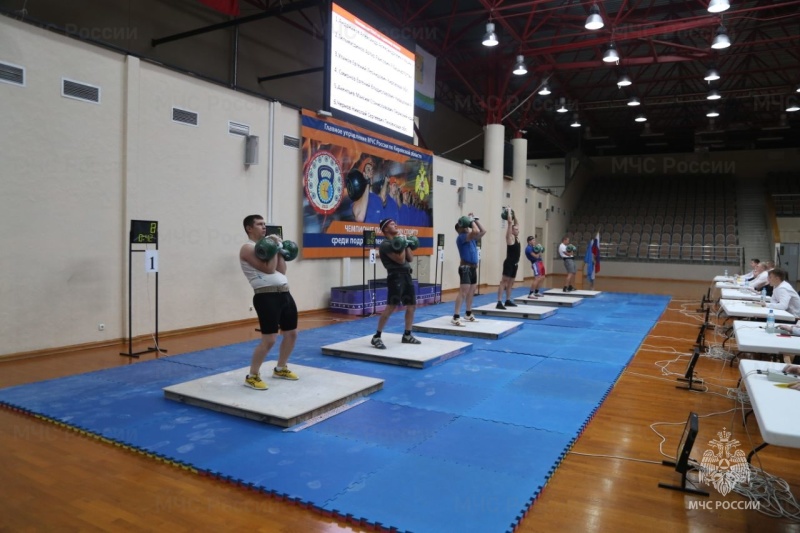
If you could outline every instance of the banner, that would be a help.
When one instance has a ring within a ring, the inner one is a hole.
[[[434,111],[436,63],[436,57],[432,55],[418,45],[417,44],[415,56],[415,105],[420,108],[429,111]]]
[[[379,232],[378,223],[385,218],[392,218],[397,222],[401,234],[418,236],[420,244],[414,255],[431,255],[433,251],[432,186],[432,152],[366,130],[335,119],[318,117],[314,112],[303,110],[302,120],[303,202],[303,258],[363,257],[363,230],[378,231],[378,245],[384,236]]]

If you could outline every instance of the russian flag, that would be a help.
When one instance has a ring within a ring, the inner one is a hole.
[[[597,273],[600,271],[600,236],[598,231],[595,237],[588,244],[584,260],[587,268],[587,278],[591,284],[593,284]]]

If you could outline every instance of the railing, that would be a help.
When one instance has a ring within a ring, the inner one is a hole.
[[[771,194],[775,209],[775,214],[779,217],[795,217],[800,216],[800,194]]]
[[[681,245],[640,244],[636,245],[611,242],[600,242],[600,260],[643,262],[713,264],[742,265],[743,247],[736,245]],[[578,260],[585,257],[587,245],[578,245],[578,250],[574,255]]]

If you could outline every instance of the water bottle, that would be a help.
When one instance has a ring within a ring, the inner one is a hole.
[[[727,279],[728,275],[728,271],[726,268],[724,271],[724,277],[726,277]]]
[[[765,331],[770,334],[775,333],[775,320],[774,313],[772,309],[770,309],[767,317]]]
[[[766,301],[766,289],[764,288],[761,289],[760,297],[760,301],[763,305]]]

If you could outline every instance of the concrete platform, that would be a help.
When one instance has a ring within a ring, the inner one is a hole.
[[[393,334],[384,332],[381,337],[386,346],[385,350],[375,349],[370,343],[372,335],[360,337],[322,347],[322,354],[350,358],[417,368],[424,368],[435,365],[471,350],[472,344],[465,342],[448,341],[439,339],[418,337],[422,344],[417,345],[401,343],[402,334]]]
[[[586,290],[578,290],[567,292],[563,292],[563,289],[552,288],[545,291],[545,295],[556,296],[570,297],[577,298],[592,298],[596,297],[602,293],[602,291]]]
[[[268,361],[263,367],[263,379],[269,388],[263,392],[244,386],[244,379],[250,369],[246,367],[170,386],[163,389],[165,398],[176,401],[283,427],[289,427],[337,408],[356,398],[368,395],[382,389],[384,380],[292,364],[288,367],[299,376],[299,380],[293,381],[271,378],[271,366]]]
[[[575,307],[583,302],[582,298],[555,296],[546,294],[537,298],[528,298],[527,296],[514,298],[514,303],[538,306]]]
[[[499,339],[517,331],[522,327],[523,323],[506,321],[484,319],[474,323],[467,323],[462,327],[451,324],[452,316],[449,315],[444,317],[440,317],[413,325],[413,331],[418,331],[427,333],[451,335],[469,337],[488,339]]]
[[[496,309],[496,302],[476,308],[472,310],[475,315],[482,316],[492,316],[499,317],[520,318],[538,320],[546,318],[554,314],[559,310],[555,307],[535,306],[530,306],[524,305],[516,307],[511,307],[504,310]]]

